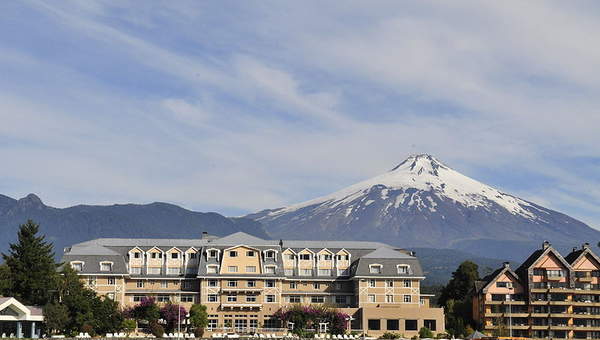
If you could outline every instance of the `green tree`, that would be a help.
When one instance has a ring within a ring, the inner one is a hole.
[[[57,332],[61,332],[65,329],[68,324],[70,320],[68,308],[63,304],[56,302],[50,302],[44,306],[43,311],[45,317],[44,322],[46,327],[50,333]]]
[[[194,304],[190,309],[190,313],[189,322],[193,328],[197,329],[202,330],[208,325],[208,321],[207,306],[199,304]]]
[[[96,322],[94,329],[96,333],[101,334],[112,333],[120,330],[124,319],[122,315],[119,311],[118,303],[108,298],[101,299],[98,297],[94,297],[93,314]]]
[[[430,329],[426,327],[422,327],[419,331],[419,337],[422,338],[433,338],[433,333]]]
[[[449,334],[459,337],[465,335],[467,326],[473,324],[472,315],[472,298],[471,294],[475,281],[479,279],[478,265],[470,261],[464,261],[453,273],[451,279],[446,286],[442,289],[438,303],[439,305],[444,307],[446,319],[446,328]]]
[[[125,319],[121,324],[120,328],[125,331],[125,332],[130,333],[134,331],[137,325],[135,320],[131,319]]]
[[[1,253],[8,268],[12,282],[9,293],[20,300],[23,304],[43,306],[48,303],[55,288],[58,277],[56,269],[59,268],[54,259],[53,245],[45,241],[45,236],[38,236],[39,225],[28,219],[26,224],[21,225],[18,232],[18,242],[14,244],[10,244],[10,249],[8,254]]]
[[[9,296],[13,294],[11,294],[12,288],[12,280],[9,267],[5,264],[0,264],[0,296]]]

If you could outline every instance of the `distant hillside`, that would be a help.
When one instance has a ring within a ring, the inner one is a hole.
[[[415,248],[411,248],[419,259],[425,273],[426,279],[422,284],[426,286],[445,285],[450,278],[452,274],[463,261],[469,260],[478,264],[480,276],[485,276],[502,265],[506,260],[481,257],[463,251],[452,249]]]
[[[240,231],[264,238],[269,238],[260,223],[244,218],[228,218],[213,212],[206,213],[191,211],[168,203],[154,203],[142,205],[131,204],[103,206],[80,205],[62,209],[47,206],[34,193],[18,200],[0,194],[0,252],[6,252],[9,242],[15,242],[18,226],[28,219],[32,219],[41,225],[41,230],[54,245],[58,258],[62,255],[63,248],[78,242],[101,237],[162,238],[199,238],[204,230],[210,234],[221,236]]]

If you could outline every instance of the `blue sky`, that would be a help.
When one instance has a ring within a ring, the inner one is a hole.
[[[598,2],[547,2],[312,1],[290,2],[274,1],[2,1],[0,5],[0,193],[19,198],[33,191],[49,205],[172,202],[196,210],[236,215],[311,199],[388,170],[412,153],[430,153],[461,172],[510,193],[563,212],[600,228],[600,46],[597,35],[600,29]]]

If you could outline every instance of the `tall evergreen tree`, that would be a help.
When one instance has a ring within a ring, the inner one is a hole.
[[[473,323],[472,316],[471,292],[474,287],[475,280],[479,280],[478,265],[471,261],[464,261],[453,273],[451,279],[445,287],[443,287],[438,303],[440,306],[444,307],[446,319],[446,328],[449,334],[460,337],[466,335],[466,327]]]
[[[0,264],[0,296],[7,296],[11,295],[12,289],[12,279],[10,273],[9,267],[5,264]]]
[[[10,244],[10,249],[8,254],[1,254],[8,268],[12,282],[9,293],[25,304],[42,306],[49,302],[51,295],[55,289],[58,277],[57,269],[58,265],[54,259],[53,245],[45,241],[45,236],[38,236],[39,225],[28,219],[26,224],[21,225],[18,234],[18,242],[14,244]]]

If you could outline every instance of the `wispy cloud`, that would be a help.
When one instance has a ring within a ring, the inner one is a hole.
[[[0,191],[17,197],[35,190],[51,204],[170,201],[194,208],[235,214],[291,203],[320,195],[389,169],[410,152],[431,152],[462,172],[600,226],[600,177],[590,170],[600,158],[598,147],[600,48],[595,42],[600,23],[594,3],[537,3],[407,2],[383,1],[376,5],[350,1],[343,4],[315,2],[210,3],[62,2],[1,3],[0,9],[0,86],[0,158],[11,163],[0,168]],[[43,173],[22,166],[32,161],[43,164]]]

